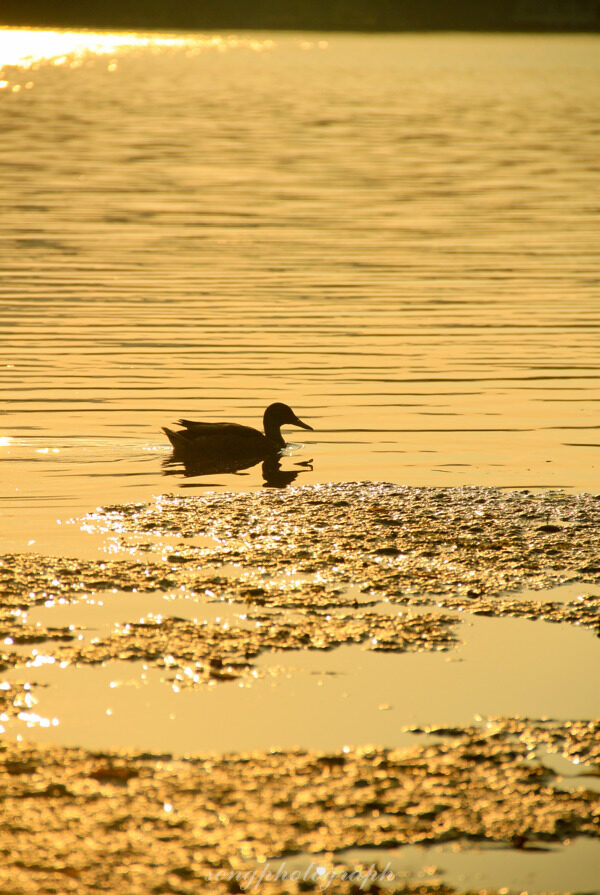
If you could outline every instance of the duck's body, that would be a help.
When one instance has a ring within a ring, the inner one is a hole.
[[[177,453],[235,458],[236,457],[254,457],[258,459],[274,456],[282,450],[286,444],[281,434],[281,426],[286,424],[295,425],[308,430],[313,428],[297,417],[289,406],[282,403],[275,403],[268,406],[263,416],[264,434],[251,427],[234,423],[202,422],[183,419],[178,421],[183,428],[177,432],[165,427],[163,429]]]

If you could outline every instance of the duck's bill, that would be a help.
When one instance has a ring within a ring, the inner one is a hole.
[[[301,420],[296,416],[293,421],[293,424],[297,426],[307,430],[314,431],[312,426],[311,426],[307,424]]]

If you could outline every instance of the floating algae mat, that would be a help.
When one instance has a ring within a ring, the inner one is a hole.
[[[314,612],[336,608],[363,609],[385,598],[402,605],[436,604],[449,609],[466,609],[480,614],[522,616],[598,627],[600,600],[597,591],[583,589],[572,599],[536,600],[535,592],[566,583],[600,584],[600,497],[552,492],[541,494],[485,488],[419,489],[382,484],[352,483],[243,494],[213,494],[201,497],[161,497],[150,503],[107,508],[82,519],[82,525],[133,556],[131,560],[88,560],[12,553],[1,558],[0,573],[5,625],[11,624],[11,611],[60,599],[72,601],[106,589],[171,593],[177,590],[276,610],[299,609]],[[527,588],[526,599],[516,593]]]
[[[111,543],[101,560],[16,554],[1,557],[0,723],[5,729],[0,761],[4,850],[0,887],[10,892],[124,890],[131,892],[236,892],[248,887],[250,875],[276,855],[327,855],[334,862],[349,850],[456,844],[532,852],[539,847],[567,848],[567,839],[593,857],[600,838],[600,796],[593,784],[600,769],[600,726],[597,696],[600,601],[600,500],[592,496],[481,488],[419,489],[369,484],[339,484],[247,494],[159,498],[150,503],[100,509],[80,522],[91,537]],[[452,886],[501,886],[491,878],[407,876],[399,865],[391,890],[448,893]],[[264,880],[260,892],[320,889],[319,880]],[[354,882],[336,877],[327,891],[350,892]],[[528,876],[520,891],[547,890]],[[572,774],[556,769],[548,755],[576,770]],[[581,878],[573,875],[560,885],[573,889]]]
[[[433,845],[447,843],[531,851],[580,839],[600,843],[600,796],[583,788],[567,794],[554,786],[555,774],[534,758],[533,745],[541,741],[597,764],[600,759],[599,725],[498,720],[484,728],[454,729],[449,741],[403,750],[389,750],[378,747],[349,748],[335,752],[295,750],[175,758],[167,753],[96,751],[5,742],[0,748],[0,784],[3,801],[3,861],[0,865],[0,888],[8,893],[113,891],[181,893],[255,891],[272,893],[320,890],[319,882],[265,878],[257,889],[248,886],[275,856],[339,854],[351,849],[391,849],[405,845]],[[406,883],[402,876],[397,891],[448,894],[446,884]],[[327,891],[357,893],[354,880],[338,878]],[[541,891],[535,884],[524,891]]]
[[[3,599],[0,614],[4,634],[0,664],[7,668],[21,666],[31,651],[27,645],[48,641],[42,652],[59,663],[96,664],[113,660],[146,661],[187,686],[252,677],[259,654],[283,650],[328,649],[355,642],[380,652],[449,650],[456,641],[456,620],[447,610],[571,623],[598,631],[600,612],[600,499],[587,495],[542,494],[481,488],[415,489],[390,485],[350,484],[306,487],[287,491],[185,498],[162,497],[149,504],[106,508],[84,519],[84,528],[94,528],[137,557],[130,560],[89,560],[22,554],[5,555],[0,566]],[[27,611],[36,606],[98,599],[101,594],[126,590],[139,597],[139,610],[115,602],[114,629],[89,639],[74,621],[29,624]],[[207,600],[247,606],[248,624],[221,623],[201,615]],[[569,599],[549,599],[542,589],[581,581],[583,591]],[[425,612],[385,614],[373,610],[382,599],[400,607],[422,607]],[[144,594],[164,594],[165,610],[147,617]],[[182,598],[199,604],[198,616],[174,610]],[[529,588],[524,599],[516,591]]]
[[[544,716],[566,719],[583,719],[597,715],[600,660],[597,638],[587,629],[538,623],[535,628],[529,620],[478,618],[465,613],[455,629],[461,641],[450,651],[383,653],[357,645],[344,645],[332,650],[266,651],[254,660],[252,673],[229,681],[194,681],[195,666],[188,665],[189,673],[153,667],[150,662],[114,660],[101,664],[69,665],[64,668],[40,652],[27,669],[17,667],[4,676],[7,683],[28,682],[31,689],[4,724],[8,736],[19,733],[38,742],[99,748],[135,748],[177,752],[217,751],[227,752],[300,746],[336,750],[347,744],[373,742],[390,747],[412,744],[406,725],[456,727],[488,715]]]

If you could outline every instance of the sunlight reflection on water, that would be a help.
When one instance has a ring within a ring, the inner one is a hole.
[[[0,30],[0,52],[6,89],[0,92],[0,237],[4,258],[0,284],[1,428],[0,500],[8,535],[28,526],[34,537],[63,513],[182,487],[245,489],[264,486],[260,466],[237,474],[163,478],[168,445],[159,430],[181,416],[259,425],[266,404],[282,399],[316,429],[282,464],[289,479],[302,462],[302,481],[388,480],[418,485],[496,484],[505,487],[597,488],[599,435],[597,220],[597,109],[600,80],[599,38],[592,36],[420,35],[120,34]]]
[[[137,49],[159,50],[165,48],[174,48],[195,51],[215,49],[221,52],[242,47],[259,52],[274,46],[274,41],[269,38],[265,39],[215,35],[174,35],[119,32],[114,33],[100,32],[37,29],[0,28],[0,73],[5,67],[13,66],[26,71],[44,62],[51,61],[53,65],[66,65],[75,69],[85,57],[113,55]]]
[[[96,666],[60,664],[41,654],[28,663],[27,677],[36,695],[31,703],[43,718],[59,717],[59,728],[35,732],[35,740],[97,748],[136,748],[176,752],[228,751],[300,747],[332,750],[366,741],[405,747],[419,740],[407,728],[411,725],[469,725],[482,718],[508,716],[565,719],[594,717],[597,710],[596,677],[600,660],[594,633],[573,626],[536,623],[536,638],[532,639],[531,620],[469,616],[462,614],[460,632],[462,643],[448,652],[378,653],[353,644],[330,650],[266,651],[255,660],[257,673],[239,681],[201,684],[198,689],[175,688],[167,673],[144,662],[111,661]],[[84,618],[90,628],[85,637],[102,635],[110,619],[121,618],[118,594],[103,606],[36,609],[31,618]],[[234,626],[243,623],[240,604],[203,604],[192,601],[184,615],[228,618]],[[155,596],[152,608],[170,614],[168,603]],[[8,681],[24,680],[23,667],[6,673]],[[6,726],[12,738],[19,732],[16,721]],[[144,614],[145,597],[139,595],[139,614]],[[126,604],[130,611],[136,598],[126,595]]]

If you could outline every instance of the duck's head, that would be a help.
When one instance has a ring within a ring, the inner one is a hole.
[[[281,402],[277,402],[270,405],[266,408],[263,419],[265,434],[277,441],[282,441],[280,433],[280,427],[285,424],[292,425],[308,430],[313,431],[312,427],[300,420],[289,406]]]

